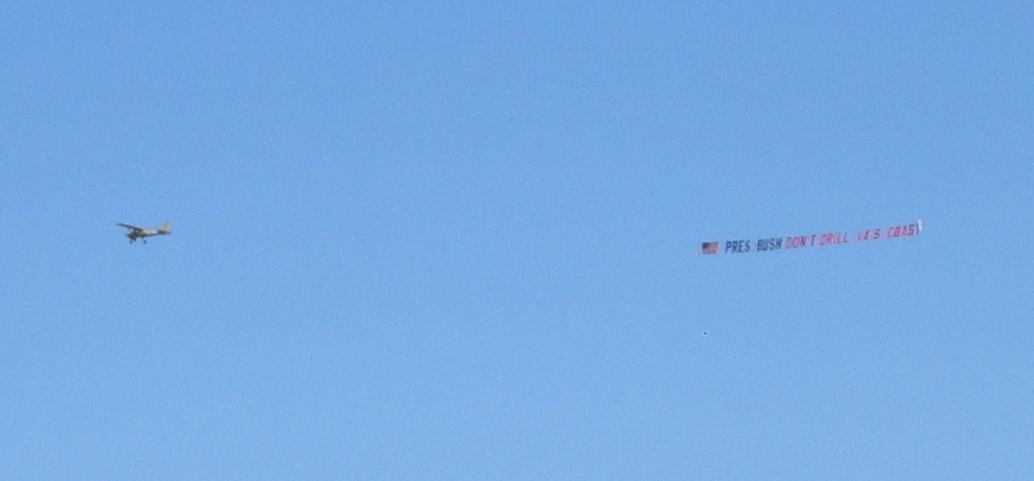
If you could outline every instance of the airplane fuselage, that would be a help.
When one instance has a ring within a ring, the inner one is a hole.
[[[146,239],[146,238],[160,235],[164,235],[164,233],[151,229],[146,229],[139,231],[132,231],[127,233],[127,237],[129,237],[132,242],[138,239]]]
[[[138,239],[142,239],[145,244],[148,237],[171,234],[171,228],[168,222],[157,229],[142,228],[127,224],[117,224],[129,230],[126,234],[132,244],[134,242]]]

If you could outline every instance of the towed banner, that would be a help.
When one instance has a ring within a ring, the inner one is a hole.
[[[866,242],[884,239],[895,239],[915,236],[922,232],[922,219],[913,223],[893,225],[885,228],[874,228],[858,230],[854,236],[850,237],[848,231],[835,231],[812,234],[760,238],[755,240],[749,239],[703,242],[701,246],[701,255],[708,255],[758,252],[828,246],[858,242]]]

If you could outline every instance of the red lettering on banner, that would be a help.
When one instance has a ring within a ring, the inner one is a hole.
[[[902,225],[894,226],[888,228],[887,235],[888,238],[906,237],[914,236],[918,234],[917,224],[910,224],[906,225]]]
[[[824,246],[834,244],[840,244],[847,243],[847,237],[846,233],[831,233],[822,234],[820,238],[820,246]]]
[[[809,237],[805,236],[792,236],[786,238],[785,247],[786,249],[807,247],[809,244]],[[811,236],[812,243],[814,239],[814,236]]]
[[[857,241],[865,241],[878,240],[881,235],[881,229],[877,228],[875,229],[867,229],[859,232],[857,236]]]

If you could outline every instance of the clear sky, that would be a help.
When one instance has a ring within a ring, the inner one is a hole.
[[[0,14],[0,480],[773,480],[1034,479],[1034,306],[1031,244],[1034,239],[1034,7],[1023,1],[957,7],[951,2],[774,2],[714,3],[484,2],[181,2],[6,2]],[[925,230],[919,237],[809,249],[701,257],[700,242],[885,227],[923,218]],[[131,245],[115,222],[154,226],[172,219],[173,235]]]

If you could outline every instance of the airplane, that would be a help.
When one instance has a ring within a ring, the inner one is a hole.
[[[171,224],[167,221],[157,229],[152,229],[142,228],[127,224],[119,223],[117,225],[122,227],[128,229],[127,236],[132,244],[134,242],[138,239],[142,239],[145,244],[147,243],[146,238],[154,236],[171,234]]]

